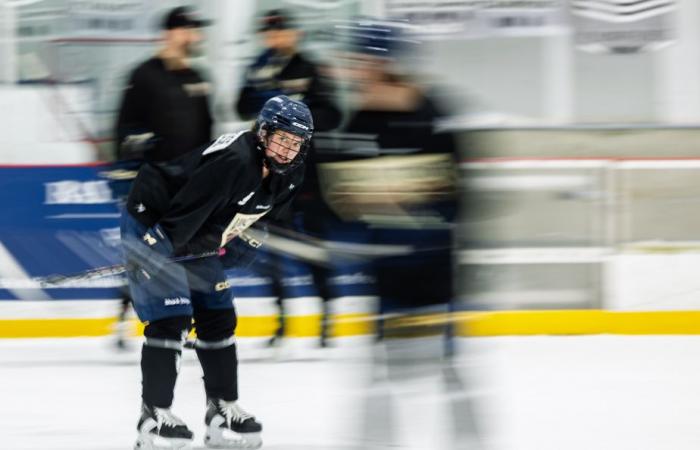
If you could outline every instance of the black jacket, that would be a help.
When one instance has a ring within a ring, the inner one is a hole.
[[[278,220],[284,216],[303,179],[303,164],[284,176],[272,173],[267,178],[262,178],[262,156],[256,146],[256,139],[252,132],[242,132],[223,135],[203,151],[195,151],[175,160],[165,163],[147,163],[142,166],[130,192],[127,204],[128,212],[143,224],[149,227],[158,223],[169,237],[177,254],[201,253],[223,247],[250,225],[262,217]]]
[[[129,136],[153,133],[146,146],[142,146],[141,150],[146,150],[142,157],[148,161],[166,161],[184,154],[211,141],[212,119],[208,103],[209,85],[194,69],[168,70],[163,59],[154,57],[141,64],[132,72],[120,109],[116,128],[117,159],[130,159],[142,155],[127,154],[133,150],[124,145]]]
[[[296,53],[290,57],[282,57],[269,50],[260,55],[256,60],[247,70],[242,88],[235,108],[241,118],[245,120],[254,119],[266,101],[277,95],[284,94],[295,100],[304,102],[309,108],[312,114],[315,131],[325,131],[338,127],[341,117],[340,112],[334,103],[332,97],[333,93],[331,87],[319,74],[316,65],[307,59],[301,53]]]

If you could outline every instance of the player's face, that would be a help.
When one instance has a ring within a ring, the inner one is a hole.
[[[346,53],[341,56],[344,60],[346,68],[344,72],[350,82],[358,84],[365,84],[375,82],[383,77],[385,61],[379,58],[359,53]]]
[[[203,36],[199,28],[187,28],[186,30],[187,32],[185,36],[185,43],[184,43],[186,54],[191,57],[200,56],[203,52]]]
[[[202,50],[203,36],[199,28],[189,27],[182,27],[167,31],[167,39],[172,46],[180,49],[185,57],[193,57],[200,56]]]
[[[263,38],[265,46],[268,48],[283,52],[291,51],[296,48],[300,35],[300,31],[295,29],[285,29],[281,30],[270,30],[263,32]]]
[[[273,159],[280,164],[289,164],[298,155],[303,145],[303,138],[297,135],[281,130],[276,130],[268,139],[267,143],[266,154],[269,158]]]

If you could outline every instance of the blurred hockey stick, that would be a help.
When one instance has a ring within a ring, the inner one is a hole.
[[[262,246],[274,252],[286,255],[317,264],[326,265],[339,261],[365,261],[380,257],[407,255],[417,251],[438,250],[442,247],[416,249],[409,245],[382,245],[327,241],[273,225],[268,225],[274,233],[269,233],[257,228],[249,228],[240,235],[241,239],[245,241],[252,247],[258,247]],[[96,268],[74,274],[56,274],[26,280],[43,288],[121,275],[129,269],[128,264],[118,264]],[[162,259],[164,264],[190,261],[208,257],[222,255],[220,250],[213,251]]]
[[[244,240],[252,239],[273,252],[289,256],[315,264],[326,265],[340,261],[360,262],[382,257],[406,255],[414,253],[416,249],[410,245],[394,245],[372,244],[331,241],[324,240],[285,228],[268,224],[268,232],[264,231],[258,228],[252,227],[246,230],[241,236]],[[420,249],[422,251],[435,249]]]
[[[65,275],[61,274],[55,274],[43,277],[33,278],[31,281],[39,284],[40,287],[45,288],[53,287],[59,285],[67,284],[120,275],[129,269],[129,264],[115,264],[117,265],[104,266],[78,273]],[[197,254],[179,256],[162,260],[164,263],[175,263],[200,259],[220,255],[219,250],[216,250]]]
[[[239,236],[252,247],[256,248],[264,245],[274,251],[317,263],[326,263],[339,256],[343,256],[324,248],[321,241],[301,234],[294,239],[272,235],[268,235],[261,230],[248,229]],[[37,277],[27,280],[23,284],[38,286],[44,288],[70,284],[116,276],[125,273],[129,268],[129,264],[117,264],[95,268],[72,274],[54,274],[42,277]],[[163,264],[183,262],[221,255],[221,250],[213,250],[208,252],[161,259]]]
[[[259,247],[264,242],[272,250],[299,257],[304,257],[304,259],[319,263],[330,261],[331,255],[317,244],[313,245],[308,243],[296,242],[290,239],[278,237],[266,237],[261,230],[254,231],[248,230],[240,237],[253,247]],[[54,274],[42,277],[36,277],[26,280],[21,280],[21,285],[45,288],[71,284],[117,276],[126,272],[129,268],[129,264],[116,264],[100,267],[73,274]],[[197,254],[185,255],[172,258],[163,258],[162,264],[175,263],[189,261],[220,255],[220,249]]]

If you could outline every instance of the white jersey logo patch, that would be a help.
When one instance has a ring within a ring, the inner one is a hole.
[[[241,206],[242,206],[246,204],[254,194],[255,192],[256,191],[251,191],[248,195],[236,203]]]
[[[257,214],[245,214],[237,213],[234,217],[223,233],[221,243],[221,247],[223,247],[233,239],[242,233],[259,219],[270,210]]]
[[[226,148],[232,144],[238,137],[242,135],[246,131],[242,131],[236,134],[223,134],[203,152],[203,156]]]

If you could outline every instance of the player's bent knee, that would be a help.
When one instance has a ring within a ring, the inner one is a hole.
[[[209,310],[201,311],[195,314],[195,327],[197,335],[198,347],[201,347],[207,343],[217,343],[230,345],[233,341],[234,332],[237,324],[237,317],[234,309],[219,309],[215,310]]]
[[[157,320],[147,324],[144,330],[144,334],[148,346],[149,337],[154,343],[156,339],[179,342],[183,341],[190,329],[192,320],[191,316],[176,316]]]

